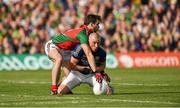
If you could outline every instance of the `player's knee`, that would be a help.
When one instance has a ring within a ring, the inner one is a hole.
[[[54,62],[55,64],[59,64],[60,65],[62,63],[63,59],[61,55],[59,54],[55,54],[57,55],[53,55]]]
[[[60,56],[55,58],[55,63],[57,64],[61,64],[63,60],[64,59]]]
[[[58,94],[66,94],[70,92],[71,90],[65,85],[61,84],[58,88]]]
[[[56,59],[61,58],[62,60],[62,58],[61,54],[56,50],[58,49],[53,49],[49,51],[49,57],[56,60]]]

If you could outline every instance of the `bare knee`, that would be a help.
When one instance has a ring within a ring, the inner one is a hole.
[[[62,55],[56,50],[58,49],[52,49],[49,53],[49,58],[52,59],[53,62],[57,65],[61,65],[63,60]]]
[[[61,65],[63,60],[62,57],[63,56],[58,56],[60,57],[55,58],[54,63],[58,65]]]

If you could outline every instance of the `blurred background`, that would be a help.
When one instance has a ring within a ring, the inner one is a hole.
[[[37,53],[44,53],[44,44],[49,40],[56,34],[58,34],[72,28],[75,28],[81,26],[86,15],[91,13],[100,15],[104,21],[100,26],[100,32],[102,40],[101,44],[105,48],[107,52],[114,52],[118,51],[127,53],[128,52],[159,52],[157,51],[166,52],[180,52],[180,17],[179,0],[0,0],[0,54],[23,54],[28,53],[32,54]]]
[[[58,106],[65,107],[80,107],[84,106],[91,107],[180,107],[180,23],[180,0],[0,0],[0,107],[10,107],[14,106],[19,107],[25,107],[29,106],[42,107]],[[106,72],[111,78],[111,84],[115,89],[115,95],[110,96],[94,96],[90,87],[86,85],[79,86],[77,89],[73,90],[74,95],[56,97],[48,95],[51,83],[51,75],[52,63],[44,52],[44,44],[48,41],[55,35],[63,32],[72,28],[76,28],[82,25],[84,19],[87,14],[97,14],[101,16],[103,20],[102,24],[99,25],[100,29],[99,33],[101,37],[101,44],[107,52],[106,67]]]
[[[176,66],[180,67],[180,10],[179,5],[180,0],[0,0],[0,55],[1,53],[0,62],[1,60],[0,70],[9,70],[11,66],[13,70],[19,67],[22,69],[29,66],[32,68],[38,66],[34,63],[38,62],[37,64],[44,69],[50,69],[52,63],[44,59],[44,44],[54,36],[67,30],[80,27],[83,23],[85,16],[89,14],[96,14],[101,15],[103,22],[99,25],[100,29],[99,33],[101,38],[101,44],[107,52],[107,68],[114,68],[118,66],[123,67],[161,67],[169,67]],[[31,59],[28,59],[28,65],[26,64],[27,60],[22,55],[28,56],[33,55]],[[7,57],[12,54],[16,55],[12,57]],[[42,55],[39,57],[35,55],[40,54]],[[43,56],[43,61],[39,58]]]

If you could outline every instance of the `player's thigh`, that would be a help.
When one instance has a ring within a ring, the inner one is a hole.
[[[69,50],[59,49],[59,51],[63,57],[63,61],[64,61],[66,65],[67,63],[65,62],[69,62],[71,57],[71,50]]]
[[[65,76],[67,76],[69,74],[70,70],[70,65],[71,51],[69,50],[63,50],[61,49],[60,51],[63,57],[63,61],[62,65]]]
[[[85,77],[83,81],[85,83],[92,87],[94,84],[93,80],[94,82],[93,78],[95,78],[93,74],[88,74],[90,75],[85,75]]]
[[[62,64],[63,59],[61,53],[56,49],[58,48],[51,48],[51,49],[48,54],[48,57],[51,59],[55,62],[61,62]]]
[[[66,86],[71,90],[75,87],[80,85],[81,83],[81,81],[80,81],[78,76],[71,71],[67,77],[61,84],[61,85],[65,85]]]
[[[62,68],[63,66],[64,75],[67,77],[70,72],[70,61],[63,61]]]

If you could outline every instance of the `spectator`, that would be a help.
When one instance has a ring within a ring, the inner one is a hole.
[[[91,13],[100,15],[104,18],[104,22],[102,28],[104,29],[100,31],[102,40],[102,44],[105,48],[107,52],[121,51],[122,52],[146,51],[150,52],[159,51],[165,51],[163,52],[172,51],[179,52],[180,30],[180,11],[178,3],[178,0],[154,0],[150,1],[142,0],[99,0],[43,0],[39,1],[35,0],[28,1],[30,0],[0,0],[0,53],[5,54],[44,53],[44,50],[42,50],[44,43],[55,35],[72,28],[80,27],[83,24],[84,16]]]

